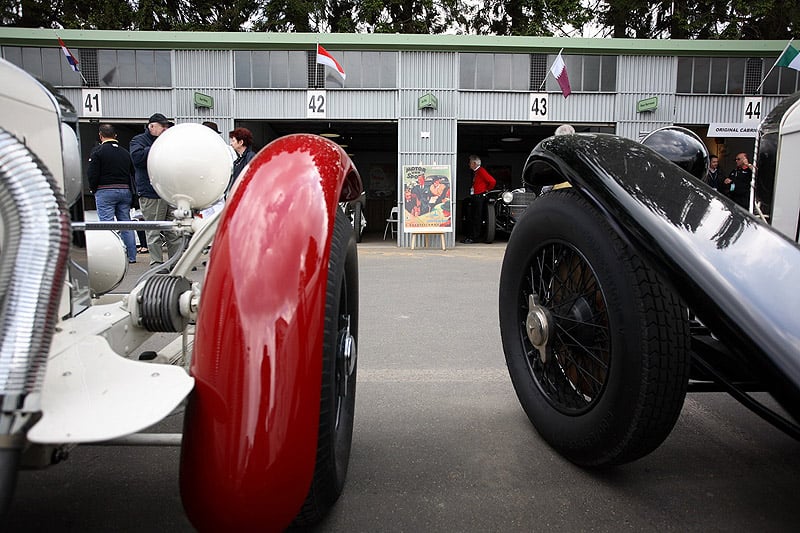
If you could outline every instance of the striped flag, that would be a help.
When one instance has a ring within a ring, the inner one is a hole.
[[[320,45],[318,43],[317,48],[317,54],[316,63],[325,65],[332,68],[341,76],[342,80],[346,80],[346,75],[344,70],[341,65],[337,62],[331,54]]]
[[[557,81],[561,89],[562,94],[566,99],[571,93],[571,89],[566,66],[564,62],[560,51],[558,55],[550,69],[550,71]]]
[[[78,61],[70,51],[66,45],[60,37],[58,37],[58,41],[61,48],[70,66],[74,72],[79,72]]]
[[[800,52],[795,48],[790,43],[778,59],[776,63],[777,66],[791,68],[800,71]]]

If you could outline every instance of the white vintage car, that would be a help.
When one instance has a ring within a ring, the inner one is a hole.
[[[226,145],[209,129],[197,124],[179,124],[160,136],[149,154],[148,169],[156,191],[176,207],[174,222],[71,222],[68,209],[82,193],[79,145],[53,94],[20,69],[0,59],[0,335],[0,498],[4,509],[11,505],[18,468],[43,466],[64,459],[72,446],[125,439],[128,444],[157,442],[181,446],[181,493],[187,516],[199,530],[283,528],[318,521],[341,494],[349,460],[354,411],[358,317],[358,273],[354,234],[338,203],[354,200],[361,192],[361,180],[350,158],[335,144],[310,134],[281,137],[264,148],[244,171],[221,213],[203,219],[192,215],[220,199],[232,169]],[[116,229],[162,229],[181,233],[186,250],[168,264],[169,274],[145,273],[128,295],[100,296],[115,285],[128,266]],[[138,433],[185,404],[184,433],[173,437]],[[173,332],[177,340],[148,361],[140,361],[141,345],[158,332]],[[70,246],[74,230],[86,231],[86,249]],[[191,280],[191,269],[205,260],[207,265],[201,280]]]

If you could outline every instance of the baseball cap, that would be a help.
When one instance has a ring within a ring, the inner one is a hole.
[[[148,118],[148,123],[158,123],[164,125],[170,125],[171,123],[163,114],[159,113],[154,113],[156,114],[151,115],[149,119]]]

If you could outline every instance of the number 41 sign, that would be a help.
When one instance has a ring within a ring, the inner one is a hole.
[[[98,89],[82,89],[82,115],[85,117],[98,117],[102,116],[102,108],[101,91]]]

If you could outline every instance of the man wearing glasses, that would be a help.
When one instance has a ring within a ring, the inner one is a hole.
[[[737,154],[735,160],[737,166],[724,181],[724,187],[723,189],[732,200],[745,209],[749,211],[750,203],[750,190],[753,177],[753,167],[749,162],[746,154],[742,152]]]

